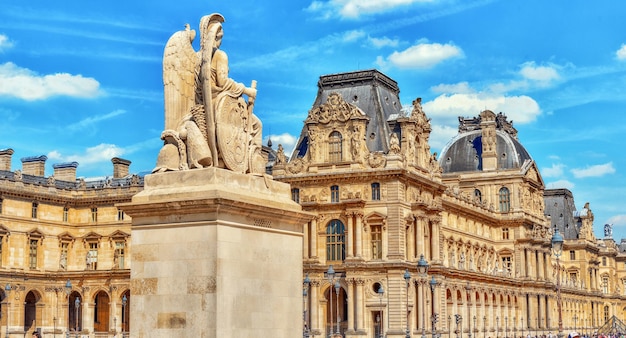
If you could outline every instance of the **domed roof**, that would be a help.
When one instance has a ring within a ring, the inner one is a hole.
[[[460,118],[459,134],[455,137],[444,147],[439,158],[439,161],[444,173],[479,171],[483,171],[483,159],[482,155],[483,147],[483,131],[481,130],[480,117],[472,119],[464,119]],[[517,132],[510,122],[506,121],[506,116],[501,113],[496,118],[495,142],[496,146],[497,169],[501,170],[521,168],[527,160],[532,160],[531,156],[521,143],[517,139]]]

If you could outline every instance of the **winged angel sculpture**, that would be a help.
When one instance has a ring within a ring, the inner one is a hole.
[[[174,33],[168,41],[164,50],[163,70],[165,112],[165,129],[160,137],[165,141],[157,159],[157,165],[153,172],[160,172],[210,167],[224,168],[240,173],[249,173],[262,174],[265,170],[265,162],[262,155],[261,122],[252,112],[257,91],[255,80],[249,88],[228,78],[228,55],[220,49],[223,33],[223,16],[219,14],[212,14],[200,18],[200,51],[195,51],[192,45],[197,33],[187,25],[185,29]],[[243,95],[248,97],[247,103]]]

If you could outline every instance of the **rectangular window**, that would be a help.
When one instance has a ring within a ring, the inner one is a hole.
[[[574,250],[570,250],[569,254],[570,256],[570,260],[576,260],[576,251]]]
[[[120,269],[124,269],[125,265],[124,260],[125,262],[125,242],[121,241],[119,241],[115,243],[114,264],[115,267]]]
[[[35,219],[37,218],[38,204],[39,203],[33,202],[32,204],[32,208],[31,217]]]
[[[32,269],[36,269],[37,267],[37,258],[38,240],[34,239],[31,239],[29,243],[29,268]]]
[[[569,276],[570,281],[571,281],[577,285],[577,273],[575,272],[571,272],[570,271]]]
[[[297,188],[293,188],[291,191],[292,196],[292,200],[296,202],[297,203],[299,203],[299,189]]]
[[[512,262],[511,257],[507,256],[503,257],[502,258],[502,267],[504,271],[506,271],[511,272],[512,268]]]
[[[67,270],[68,253],[68,249],[69,245],[67,242],[62,242],[61,244],[60,257],[59,266],[60,270],[65,271]]]
[[[0,215],[2,212],[2,205],[3,201],[4,200],[0,199]]]
[[[333,131],[330,136],[328,144],[329,148],[329,160],[332,164],[332,162],[342,162],[342,136],[338,131]]]
[[[92,270],[96,270],[97,268],[98,254],[98,243],[89,243],[90,248],[89,249],[87,256],[87,269]]]
[[[376,201],[380,200],[380,183],[372,183],[371,186],[372,201]]]
[[[92,223],[96,223],[97,221],[98,211],[97,207],[92,207],[91,210],[91,221]]]
[[[119,209],[117,210],[118,212],[118,216],[117,214],[118,221],[123,221],[124,219],[125,214],[123,210]]]
[[[332,186],[331,187],[331,203],[338,203],[339,201],[339,187],[336,185]]]
[[[372,259],[382,259],[382,229],[381,225],[372,225],[371,228],[371,241]]]
[[[63,210],[63,222],[68,222],[69,216],[68,218],[69,214],[69,209],[68,207],[64,207]]]
[[[509,239],[509,228],[502,228],[502,239],[507,240]]]
[[[604,294],[608,294],[609,292],[609,281],[608,277],[602,277],[602,291]]]

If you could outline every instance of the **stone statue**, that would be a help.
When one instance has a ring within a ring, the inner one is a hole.
[[[192,45],[197,33],[187,25],[185,30],[174,33],[168,41],[164,50],[163,63],[164,96],[165,108],[165,129],[160,137],[165,141],[157,159],[157,165],[153,172],[160,172],[210,167],[219,167],[242,173],[262,174],[265,170],[265,160],[262,155],[261,122],[252,112],[257,93],[255,80],[249,88],[229,78],[228,55],[220,49],[223,35],[223,16],[219,14],[212,14],[200,18],[200,50],[196,52]],[[247,103],[243,95],[248,97]]]
[[[389,146],[389,153],[392,154],[399,154],[401,149],[400,146],[400,144],[398,136],[396,133],[392,133],[390,137]]]
[[[284,152],[284,149],[281,143],[280,145],[279,143],[276,155],[276,164],[284,164],[287,162],[287,158]]]
[[[604,237],[608,238],[612,238],[612,224],[605,224],[604,227]]]

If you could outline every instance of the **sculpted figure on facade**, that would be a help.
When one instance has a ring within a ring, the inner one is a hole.
[[[195,51],[192,45],[197,33],[187,25],[185,30],[174,33],[168,41],[164,50],[163,70],[165,112],[165,129],[160,137],[165,141],[157,159],[157,165],[153,172],[160,172],[210,167],[224,168],[240,173],[251,173],[260,174],[264,172],[265,162],[261,153],[261,122],[252,112],[256,96],[255,81],[248,87],[229,78],[228,55],[220,49],[223,35],[222,25],[224,18],[219,14],[212,14],[200,18],[200,51]],[[247,103],[243,95],[248,97]]]
[[[390,137],[389,144],[389,153],[392,154],[399,154],[401,149],[400,146],[400,144],[398,136],[396,133],[392,133]]]

